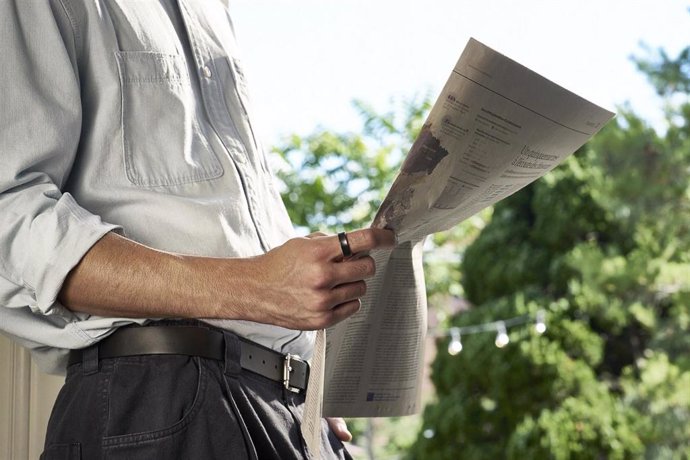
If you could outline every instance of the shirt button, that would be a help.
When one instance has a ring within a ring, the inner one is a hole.
[[[209,78],[211,78],[212,74],[211,70],[209,66],[203,66],[201,70],[204,77]]]
[[[237,162],[242,164],[246,163],[246,159],[243,155],[239,154],[234,156]]]

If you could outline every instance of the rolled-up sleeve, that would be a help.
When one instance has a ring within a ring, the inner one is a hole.
[[[73,315],[55,301],[68,273],[103,235],[118,227],[105,222],[80,206],[69,193],[62,193],[77,155],[80,139],[82,117],[76,40],[78,33],[61,1],[2,0],[0,4],[0,279],[0,308],[29,309],[38,315],[59,315],[68,321]]]

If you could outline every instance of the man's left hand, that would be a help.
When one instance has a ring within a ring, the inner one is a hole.
[[[343,418],[337,417],[325,417],[331,429],[334,433],[338,439],[344,442],[348,442],[352,440],[352,435],[349,431],[346,423]]]

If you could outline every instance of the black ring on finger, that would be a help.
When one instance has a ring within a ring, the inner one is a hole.
[[[339,241],[342,253],[345,258],[351,257],[353,255],[347,236],[346,232],[341,232],[337,234]]]

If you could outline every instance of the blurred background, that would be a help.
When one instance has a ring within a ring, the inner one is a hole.
[[[230,3],[254,102],[253,115],[260,125],[292,219],[301,232],[349,229],[368,225],[431,106],[470,36],[619,115],[599,135],[548,176],[451,230],[428,240],[425,264],[429,302],[428,371],[423,415],[402,418],[349,420],[355,436],[350,450],[360,459],[690,459],[690,99],[690,14],[688,1],[469,1],[235,0]],[[459,338],[455,332],[469,328],[486,330]],[[507,321],[506,337],[498,337],[500,321]]]

